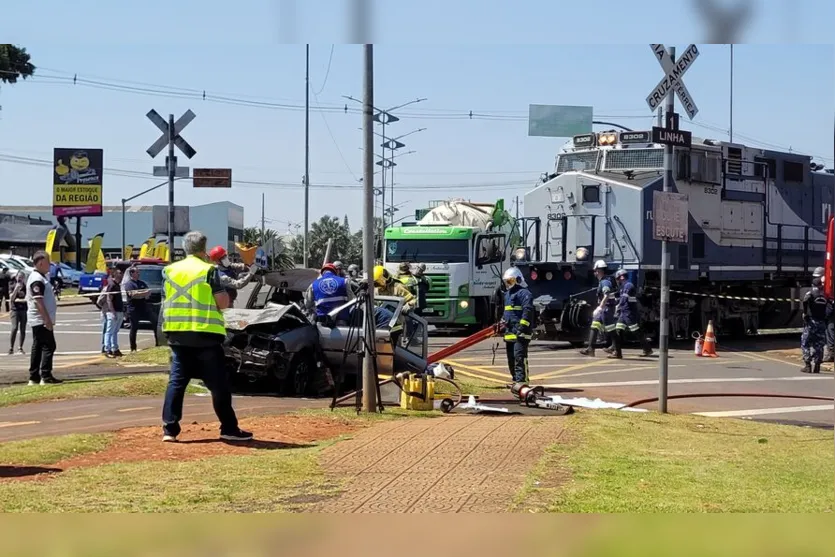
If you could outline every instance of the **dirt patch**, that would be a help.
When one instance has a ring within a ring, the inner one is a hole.
[[[103,451],[74,457],[51,465],[48,469],[53,473],[25,476],[14,480],[32,480],[70,469],[116,463],[156,461],[187,461],[227,455],[246,455],[261,450],[273,450],[309,447],[315,442],[335,438],[358,430],[370,425],[360,422],[353,422],[336,417],[284,415],[271,417],[253,417],[239,420],[241,428],[255,433],[255,440],[248,442],[227,442],[219,439],[219,427],[217,423],[195,424],[183,424],[178,443],[163,443],[161,427],[132,428],[121,430],[112,444]]]

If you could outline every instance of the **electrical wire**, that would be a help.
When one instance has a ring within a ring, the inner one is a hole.
[[[326,70],[325,75],[322,86],[319,90],[318,93],[314,93],[314,96],[316,96],[324,91],[328,79],[334,52],[335,45],[332,43]]]
[[[200,100],[237,106],[292,111],[305,111],[304,104],[254,100],[262,97],[249,97],[239,94],[212,94],[204,90],[106,78],[92,79],[81,77],[77,74],[44,68],[38,70],[64,75],[33,76],[26,81],[37,83],[48,83],[69,84],[100,89],[147,95]],[[526,122],[529,118],[520,111],[516,114],[512,111],[458,111],[451,109],[413,108],[406,111],[399,111],[398,116],[429,120],[470,120],[518,122]],[[345,104],[339,105],[319,103],[315,110],[322,112],[361,114],[362,109]],[[794,151],[791,147],[760,140],[737,132],[735,135],[750,142],[755,146],[763,146],[786,151]],[[653,120],[655,115],[602,114],[595,114],[595,118]],[[714,131],[728,134],[729,130],[718,125],[694,121],[689,123],[695,126]],[[833,162],[835,158],[818,154],[810,154],[813,158]]]
[[[452,188],[461,189],[509,189],[521,186],[533,186],[535,182],[533,178],[529,180],[518,180],[498,182],[462,183],[439,183],[424,185],[413,185],[407,184],[399,186],[401,190],[414,191],[432,190],[439,189],[448,190]],[[244,180],[232,178],[233,187],[247,187],[273,189],[303,189],[303,184],[299,183],[272,181]],[[53,167],[53,161],[28,157],[14,156],[0,153],[0,162],[41,167]],[[106,167],[102,169],[111,175],[127,178],[158,181],[161,179],[145,172],[111,167]],[[360,190],[364,187],[359,183],[352,184],[326,183],[316,184],[312,183],[309,187],[317,189],[348,190]]]

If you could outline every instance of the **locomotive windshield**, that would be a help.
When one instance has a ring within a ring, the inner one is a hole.
[[[386,261],[393,263],[418,261],[424,263],[467,263],[469,259],[469,240],[410,239],[406,240],[400,239],[396,240],[388,240],[386,246]]]

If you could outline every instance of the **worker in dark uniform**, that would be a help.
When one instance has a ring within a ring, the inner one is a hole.
[[[612,282],[606,275],[607,265],[605,261],[599,259],[594,265],[594,272],[599,281],[598,288],[598,305],[593,314],[593,320],[590,327],[588,346],[579,352],[583,355],[595,356],[595,344],[599,336],[612,335],[616,327],[614,315],[616,304],[616,290]]]
[[[621,269],[614,274],[619,286],[619,296],[617,305],[615,309],[616,322],[613,340],[614,349],[608,358],[623,359],[622,348],[626,334],[637,335],[641,342],[642,348],[642,356],[652,355],[652,349],[649,339],[644,335],[640,322],[637,294],[637,290],[628,278],[627,270]]]
[[[825,346],[823,361],[830,362],[835,361],[835,311],[833,311],[833,300],[829,300],[829,316],[826,321]],[[824,277],[825,271],[823,267],[818,267],[813,270],[812,279],[818,278],[821,282],[821,290],[824,290]]]
[[[802,302],[804,327],[801,338],[801,346],[803,359],[805,364],[802,370],[805,373],[820,373],[820,368],[823,357],[823,352],[826,341],[826,329],[828,319],[831,315],[831,306],[823,292],[821,279],[816,277],[812,281],[812,287],[805,295]],[[811,367],[814,361],[814,369]]]
[[[415,281],[415,285],[417,301],[416,314],[422,315],[427,306],[427,295],[431,287],[431,281],[425,274],[426,267],[425,263],[420,263],[414,272],[413,276]]]
[[[503,318],[505,343],[509,370],[515,383],[526,383],[528,379],[528,346],[531,339],[535,316],[533,297],[529,290],[519,269],[514,266],[505,271],[502,280],[506,287]]]

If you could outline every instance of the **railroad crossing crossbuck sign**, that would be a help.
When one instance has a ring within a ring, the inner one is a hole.
[[[163,134],[145,151],[154,159],[171,141],[190,160],[197,152],[180,134],[183,130],[196,116],[189,108],[173,125],[173,133],[171,133],[169,122],[160,116],[153,108],[146,115],[160,130]],[[189,168],[176,166],[176,156],[172,162],[166,157],[166,167],[154,167],[154,176],[167,176],[169,165],[174,164],[176,177],[188,177]]]
[[[647,104],[652,111],[656,111],[660,107],[669,92],[672,88],[686,111],[691,120],[697,115],[698,109],[693,99],[682,80],[684,75],[698,57],[699,53],[697,46],[692,43],[675,62],[663,44],[650,44],[652,49],[658,61],[665,73],[664,77],[652,91],[646,100]]]

